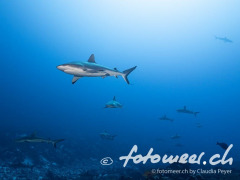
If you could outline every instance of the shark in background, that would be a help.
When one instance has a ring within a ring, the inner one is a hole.
[[[180,143],[175,144],[175,147],[184,147],[184,145]]]
[[[220,40],[226,43],[232,43],[234,42],[226,37],[219,37],[215,36],[215,39]]]
[[[197,114],[201,112],[196,112],[188,110],[185,105],[183,108],[184,109],[180,109],[176,110],[179,114],[180,113],[192,114],[196,117]]]
[[[160,120],[171,121],[171,122],[175,121],[173,119],[169,118],[165,115],[163,115],[163,116],[158,119]]]
[[[116,102],[116,98],[114,95],[113,100],[110,101],[106,103],[105,108],[121,108],[124,106],[121,104],[117,101]]]
[[[57,66],[57,70],[58,69],[68,74],[73,75],[72,84],[73,84],[79,79],[83,77],[100,77],[104,78],[110,76],[114,76],[117,78],[119,77],[117,76],[122,76],[125,81],[129,84],[128,76],[132,71],[136,69],[137,66],[133,67],[122,72],[118,71],[117,68],[112,69],[101,65],[97,64],[95,60],[94,54],[92,54],[89,58],[87,62],[76,62],[68,63]]]
[[[114,140],[117,135],[113,135],[109,134],[106,130],[104,132],[99,134],[102,139],[109,140]]]
[[[173,136],[171,136],[171,139],[180,139],[181,137],[181,136],[177,134]]]
[[[53,148],[56,148],[56,144],[60,142],[64,141],[64,139],[60,139],[56,140],[46,139],[39,137],[36,136],[36,133],[33,133],[29,136],[24,136],[18,139],[16,139],[16,142],[19,143],[26,143],[24,142],[31,143],[46,143],[51,144],[55,147]]]

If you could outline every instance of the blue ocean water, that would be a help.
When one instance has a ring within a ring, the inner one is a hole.
[[[112,1],[107,0],[99,1],[26,1],[0,1],[0,36],[1,84],[0,95],[1,99],[0,108],[1,115],[0,138],[1,149],[9,154],[2,154],[1,161],[21,161],[28,156],[32,159],[40,154],[50,161],[64,164],[79,163],[84,159],[92,158],[100,161],[103,157],[110,156],[121,164],[117,157],[127,155],[134,144],[138,145],[140,154],[146,154],[152,146],[156,153],[163,154],[169,151],[173,154],[206,152],[206,157],[225,151],[215,144],[221,142],[234,145],[231,154],[235,162],[240,160],[239,128],[240,88],[240,38],[239,34],[240,24],[240,2],[236,1],[215,0],[211,1],[202,0],[190,1],[185,0],[179,1],[168,0]],[[72,76],[59,71],[55,66],[74,61],[87,61],[91,54],[95,55],[96,62],[111,68],[116,67],[122,71],[134,66],[138,66],[129,76],[130,86],[121,77],[117,79],[113,77],[101,78],[81,78],[72,86]],[[64,138],[65,142],[59,143],[61,149],[56,154],[50,145],[40,144],[18,144],[13,141],[20,136],[34,132],[43,137],[54,139]],[[124,106],[120,109],[104,109],[105,104],[114,97]],[[102,140],[98,135],[105,131],[118,136],[112,141]],[[184,106],[191,110],[201,112],[196,116],[176,112]],[[158,119],[165,114],[174,119],[174,122],[162,121]],[[230,38],[233,42],[229,43],[216,39],[215,36]],[[172,140],[171,137],[178,134],[182,137],[178,140]],[[42,151],[49,151],[55,155],[48,156]],[[68,160],[61,159],[66,153]],[[19,160],[13,160],[17,153]],[[197,128],[197,123],[202,124],[201,128]],[[32,149],[43,148],[38,151]],[[182,147],[175,146],[181,143]]]

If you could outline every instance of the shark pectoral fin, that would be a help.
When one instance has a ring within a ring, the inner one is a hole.
[[[74,76],[72,80],[72,84],[74,84],[77,80],[81,78],[82,77],[76,76]]]
[[[52,142],[52,143],[54,147],[55,148],[56,148],[56,144],[60,142],[64,141],[64,139],[59,139]]]

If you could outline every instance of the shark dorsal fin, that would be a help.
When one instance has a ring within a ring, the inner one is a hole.
[[[114,101],[116,101],[116,97],[114,95],[113,100]]]
[[[96,63],[95,60],[94,54],[93,54],[89,57],[88,62],[92,63]]]
[[[184,110],[186,110],[186,106],[184,106]]]

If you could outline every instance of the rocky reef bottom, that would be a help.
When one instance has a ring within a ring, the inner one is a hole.
[[[36,166],[27,161],[30,160],[26,160],[19,164],[8,163],[4,163],[0,164],[0,179],[3,180],[62,180],[159,180],[205,180],[240,180],[240,170],[231,169],[231,173],[226,174],[218,173],[218,169],[199,169],[197,174],[197,168],[195,174],[187,173],[171,173],[171,170],[178,171],[178,170],[183,171],[183,170],[188,172],[191,171],[189,164],[179,164],[175,163],[168,166],[164,168],[158,168],[159,172],[158,174],[156,167],[147,169],[141,166],[137,168],[135,167],[126,167],[128,168],[119,167],[119,164],[110,167],[102,166],[97,161],[91,160],[81,163],[81,167],[72,167],[60,166],[54,163],[49,163],[43,166]]]

